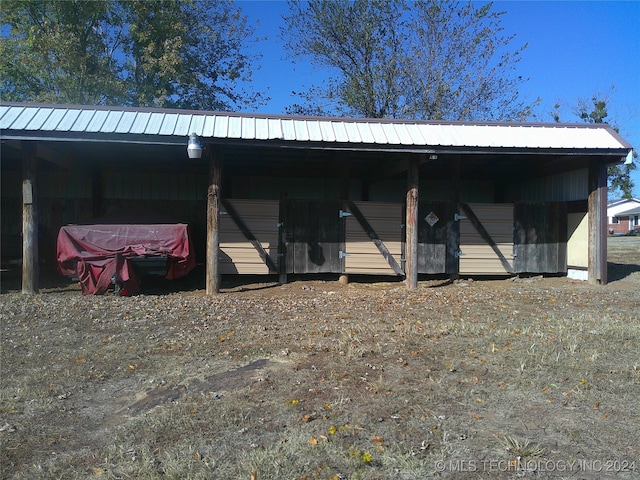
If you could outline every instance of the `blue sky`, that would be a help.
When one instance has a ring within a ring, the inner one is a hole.
[[[493,10],[506,12],[501,21],[505,34],[517,34],[512,46],[529,44],[518,67],[518,73],[529,79],[521,88],[521,95],[530,100],[542,99],[536,113],[538,121],[552,121],[550,113],[557,102],[561,104],[562,120],[568,122],[577,121],[571,111],[578,98],[589,98],[599,92],[610,96],[610,117],[617,124],[623,137],[636,148],[640,150],[640,0],[578,1],[495,1]],[[252,23],[258,21],[257,35],[269,37],[260,46],[262,68],[254,73],[254,87],[260,91],[266,91],[271,100],[258,111],[264,113],[283,113],[286,106],[298,101],[290,92],[303,90],[323,74],[305,62],[286,60],[278,30],[283,24],[281,17],[288,12],[285,0],[238,0],[237,4]],[[634,197],[640,197],[640,165],[634,175]]]

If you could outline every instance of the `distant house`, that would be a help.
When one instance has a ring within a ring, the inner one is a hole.
[[[607,229],[609,234],[627,234],[630,232],[640,232],[640,199],[633,198],[631,199],[623,199],[612,202],[608,204],[607,208],[608,224]]]

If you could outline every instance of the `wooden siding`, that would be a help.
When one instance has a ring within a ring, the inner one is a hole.
[[[568,201],[586,200],[588,193],[588,169],[585,168],[568,172],[558,173],[520,183],[507,188],[507,193],[513,198],[527,202]]]
[[[286,245],[285,244],[286,273],[343,273],[343,262],[340,256],[340,251],[344,251],[344,219],[340,218],[339,213],[343,206],[341,200],[332,200],[290,199],[281,200],[280,218],[284,225]]]
[[[567,203],[549,202],[547,203],[519,203],[515,205],[514,217],[516,252],[514,266],[515,272],[542,273],[552,273],[567,272]]]
[[[205,200],[207,190],[206,177],[201,175],[177,172],[170,174],[159,172],[134,172],[118,173],[111,171],[106,171],[103,178],[104,198],[109,199],[165,200],[190,200]]]
[[[346,217],[345,229],[346,233],[345,249],[348,255],[345,259],[345,273],[352,274],[395,275],[397,274],[372,240],[354,216]],[[371,202],[354,202],[375,233],[398,263],[400,263],[402,244],[402,229],[401,225],[402,211],[402,204]]]
[[[267,274],[272,273],[256,249],[246,237],[240,228],[228,214],[220,214],[220,274]],[[230,203],[255,238],[277,266],[279,206],[279,201],[253,200],[224,200]]]
[[[506,274],[510,273],[505,267],[500,258],[493,249],[485,240],[469,219],[463,219],[460,223],[460,250],[462,255],[460,259],[460,274]],[[493,241],[502,255],[512,267],[513,263],[513,204],[468,204],[471,209]]]

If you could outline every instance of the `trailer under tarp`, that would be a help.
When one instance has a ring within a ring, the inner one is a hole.
[[[81,284],[83,295],[104,294],[112,284],[118,285],[120,295],[130,295],[140,292],[140,282],[134,265],[144,263],[145,259],[154,263],[157,269],[158,260],[166,259],[166,268],[161,269],[166,279],[176,279],[186,275],[195,267],[196,262],[187,224],[96,224],[87,225],[70,225],[61,227],[57,240],[57,261],[60,272],[69,276],[77,276]]]

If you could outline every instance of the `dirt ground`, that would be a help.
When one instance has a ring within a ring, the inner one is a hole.
[[[400,281],[354,278],[347,286],[329,278],[296,280],[284,285],[262,279],[225,278],[221,295],[206,297],[198,282],[148,283],[136,297],[82,296],[78,285],[57,281],[34,296],[23,295],[3,276],[0,312],[2,323],[2,352],[0,398],[0,474],[2,479],[411,479],[436,478],[640,478],[640,237],[616,237],[609,240],[609,285],[600,286],[559,278],[424,280],[410,293]]]

